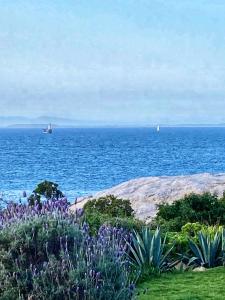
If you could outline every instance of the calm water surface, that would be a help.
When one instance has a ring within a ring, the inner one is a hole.
[[[20,194],[24,189],[30,191],[41,181],[46,179],[54,181],[60,184],[61,189],[71,197],[104,189],[136,177],[156,175],[172,175],[191,174],[203,172],[209,172],[214,173],[225,172],[225,128],[162,128],[158,134],[154,128],[130,129],[55,129],[52,135],[43,134],[39,129],[0,129],[0,191],[8,195]]]

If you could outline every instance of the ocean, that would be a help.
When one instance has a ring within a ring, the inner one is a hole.
[[[55,129],[52,135],[43,134],[40,129],[0,129],[0,193],[7,198],[17,198],[21,196],[23,191],[32,191],[38,183],[46,179],[58,183],[61,190],[67,195],[70,200],[78,196],[84,195],[108,188],[130,179],[146,176],[179,175],[192,174],[205,172],[216,173],[225,172],[225,128],[169,128],[162,128],[158,133],[155,128],[129,128],[123,129],[119,128],[73,129]]]

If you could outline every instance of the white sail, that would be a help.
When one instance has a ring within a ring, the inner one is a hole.
[[[43,133],[46,133],[51,134],[53,130],[52,129],[52,125],[50,124],[52,123],[48,124],[47,128],[43,129]]]
[[[157,128],[157,132],[161,131],[160,130],[160,126],[158,124]]]

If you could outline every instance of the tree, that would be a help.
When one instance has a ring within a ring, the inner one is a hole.
[[[34,204],[36,200],[39,204],[41,196],[43,196],[47,199],[55,198],[58,199],[64,196],[62,192],[58,189],[58,184],[55,183],[50,181],[45,180],[37,185],[33,192],[28,199],[30,205],[34,205]]]

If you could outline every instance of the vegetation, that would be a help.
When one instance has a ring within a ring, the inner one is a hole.
[[[150,285],[151,299],[171,299],[195,299],[187,293],[183,294],[176,287],[182,286],[182,278],[193,278],[200,275],[191,272],[175,273],[174,269],[182,269],[191,270],[197,266],[202,266],[208,269],[225,265],[225,232],[223,227],[225,219],[223,212],[225,205],[225,197],[220,199],[216,196],[207,193],[201,196],[192,194],[170,205],[164,204],[159,206],[159,211],[151,227],[147,227],[143,222],[136,220],[129,200],[118,199],[112,195],[93,200],[85,204],[84,209],[80,209],[72,213],[69,209],[69,204],[56,183],[45,181],[38,185],[29,199],[29,205],[9,203],[6,208],[0,209],[0,299],[5,300],[23,299],[36,300],[47,299],[51,300],[64,299],[90,300],[95,299],[112,299],[124,300],[133,298],[135,291],[134,282],[147,281],[140,287],[145,289]],[[170,286],[166,287],[166,294],[163,291],[154,296],[154,293],[167,278],[174,278],[171,282],[171,286],[177,293],[170,294]],[[149,291],[146,296],[142,294],[139,299],[149,299]],[[206,274],[212,274],[207,269]],[[175,298],[177,294],[181,298]]]
[[[130,231],[135,230],[140,231],[143,226],[144,226],[144,222],[138,220],[134,218],[127,218],[109,217],[108,215],[99,213],[95,213],[87,214],[85,212],[85,216],[84,218],[89,225],[90,227],[90,232],[92,235],[96,235],[99,229],[103,224],[107,226],[112,226],[118,228],[122,228],[126,229]]]
[[[131,299],[134,288],[130,281],[129,266],[126,262],[126,244],[130,237],[123,229],[101,226],[96,237],[89,236],[89,228],[87,224],[82,224],[76,214],[69,213],[67,199],[51,199],[32,207],[19,204],[12,204],[0,212],[0,243],[1,247],[0,256],[0,299],[38,299],[88,299]]]
[[[63,193],[58,189],[58,184],[54,183],[55,182],[47,181],[46,180],[37,185],[32,194],[29,196],[28,200],[30,205],[34,205],[36,200],[39,204],[40,202],[41,196],[43,196],[47,199],[52,199],[50,198],[58,199],[63,197]]]
[[[158,212],[154,222],[162,227],[166,231],[180,231],[182,227],[187,223],[193,223],[198,222],[202,224],[210,225],[214,225],[218,224],[225,225],[225,199],[224,195],[220,200],[217,195],[208,193],[204,193],[203,195],[193,194],[188,195],[183,198],[185,199],[178,200],[171,204],[160,204],[158,207]]]
[[[200,232],[198,234],[198,240],[199,241],[195,242],[191,240],[189,241],[189,245],[191,250],[194,255],[195,256],[191,258],[191,263],[194,262],[195,264],[210,268],[217,266],[223,263],[223,259],[224,241],[223,243],[224,230],[222,230],[222,232],[217,231],[214,236],[212,236],[208,233]]]
[[[140,295],[138,297],[139,300],[160,300],[158,299],[167,300],[206,300],[204,299],[213,300],[218,300],[225,299],[225,290],[224,286],[225,276],[225,267],[220,267],[201,272],[193,272],[171,273],[163,274],[160,276],[151,277],[149,280],[141,284],[138,289]]]
[[[103,197],[89,201],[84,205],[84,209],[85,219],[88,223],[90,227],[90,231],[92,234],[96,234],[100,226],[104,224],[109,226],[120,227],[130,230],[136,229],[134,230],[140,231],[144,223],[140,221],[135,219],[134,212],[132,208],[129,200],[125,200],[117,198],[112,195],[108,195],[110,196]]]
[[[37,186],[34,191],[35,193],[40,195],[45,196],[46,199],[51,199],[53,197],[57,199],[63,197],[63,193],[58,189],[58,184],[55,183],[50,181],[44,181],[37,185]]]
[[[111,217],[132,217],[134,216],[134,212],[130,204],[130,202],[131,201],[118,198],[112,195],[109,195],[105,197],[101,197],[97,199],[93,199],[93,200],[87,202],[84,206],[85,213],[89,214],[93,212],[107,215]]]
[[[135,231],[132,239],[130,243],[128,243],[129,247],[129,255],[132,262],[135,268],[139,270],[141,275],[141,279],[144,279],[152,273],[159,273],[163,271],[169,270],[172,266],[168,260],[168,256],[172,249],[171,247],[167,252],[165,248],[166,240],[166,236],[162,242],[160,229],[156,229],[153,233],[149,228],[142,228],[141,234]]]
[[[188,223],[183,226],[182,227],[180,232],[167,232],[168,242],[169,245],[174,245],[174,247],[172,251],[174,255],[177,253],[184,253],[188,252],[189,249],[190,251],[190,245],[189,243],[190,239],[194,242],[198,242],[198,234],[200,231],[208,235],[209,235],[212,239],[217,232],[218,232],[222,233],[223,227],[218,225],[214,226],[207,226],[207,225],[196,222],[197,223]]]

